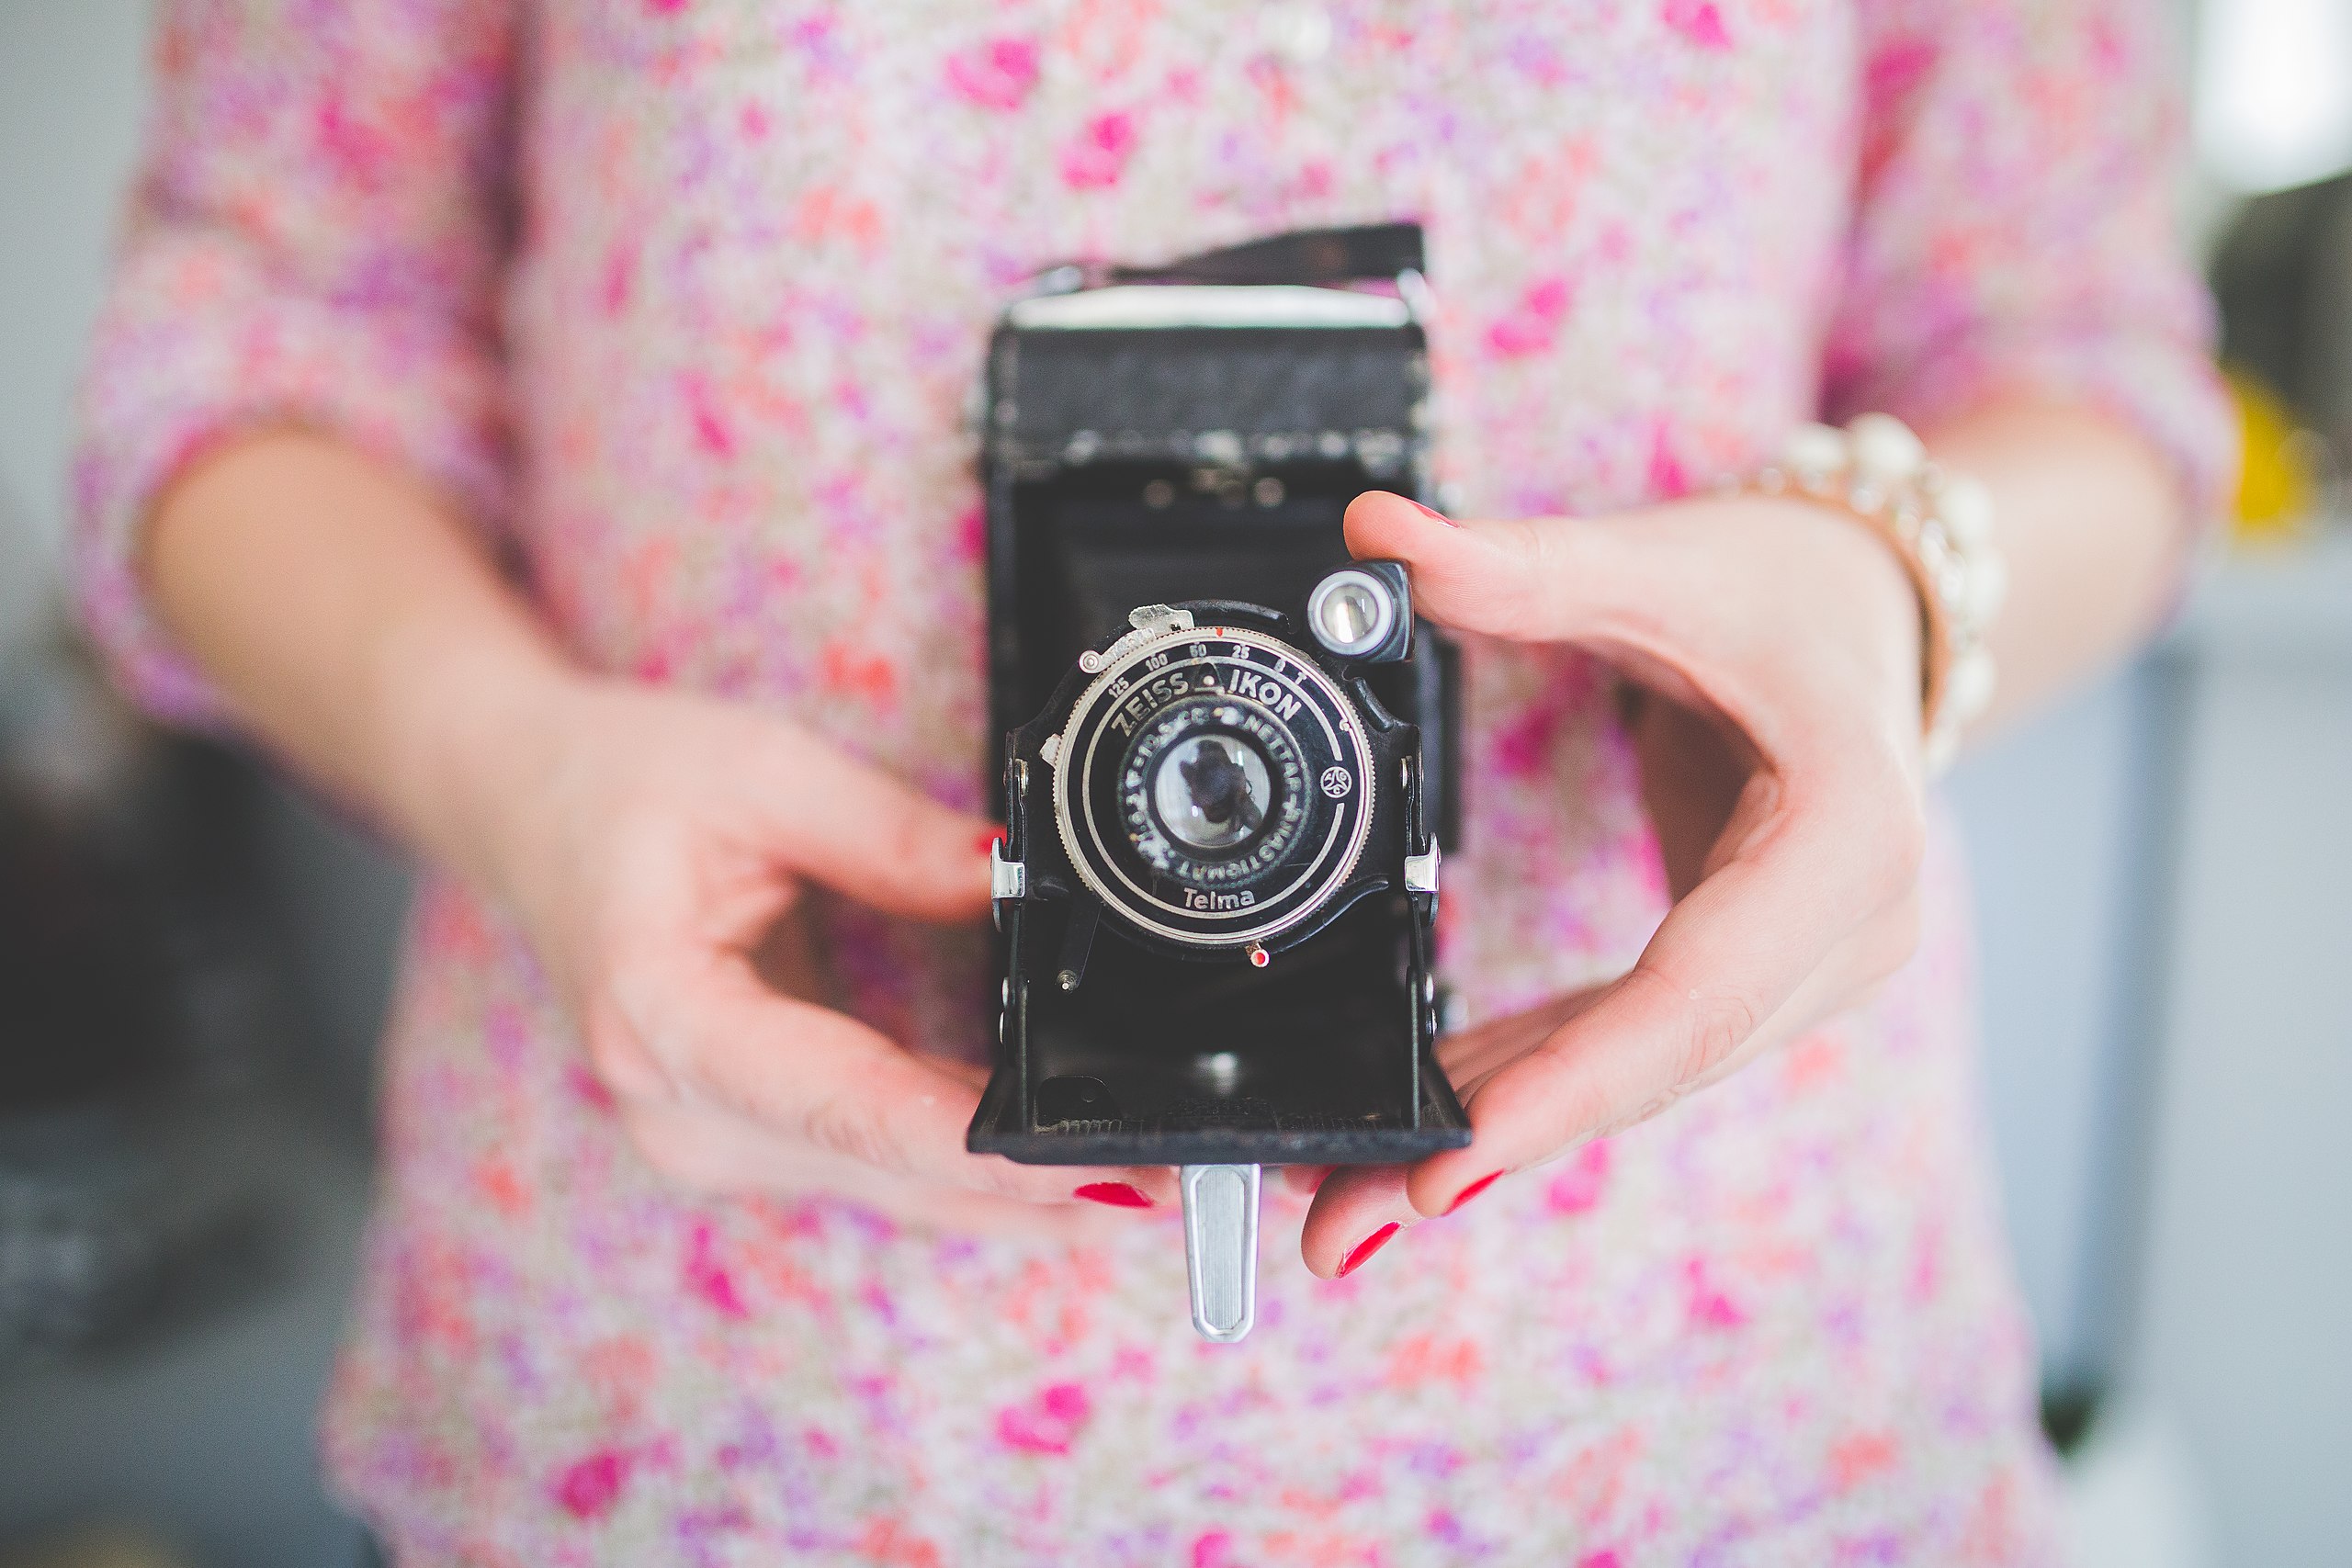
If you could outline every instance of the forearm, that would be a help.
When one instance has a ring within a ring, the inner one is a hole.
[[[1928,434],[1937,459],[1985,483],[1995,498],[1998,540],[2011,573],[2008,600],[1990,638],[2000,678],[1994,705],[1974,734],[1997,728],[2129,656],[2157,626],[2177,594],[2192,534],[2178,485],[2157,453],[2127,428],[2083,407],[2019,399],[1996,402]]]
[[[148,525],[141,564],[163,622],[220,692],[237,719],[316,782],[422,852],[472,877],[487,874],[487,825],[546,736],[546,716],[575,682],[566,661],[460,521],[421,489],[347,446],[322,436],[284,431],[245,438],[198,465],[164,494]]]

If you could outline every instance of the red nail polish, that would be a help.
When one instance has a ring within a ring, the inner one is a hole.
[[[1358,1269],[1396,1234],[1400,1227],[1398,1223],[1391,1222],[1374,1232],[1346,1255],[1338,1269],[1336,1277],[1344,1278]]]
[[[1503,1175],[1503,1171],[1498,1170],[1477,1179],[1462,1190],[1449,1206],[1445,1213],[1452,1214],[1485,1190]]]
[[[1406,498],[1410,505],[1426,516],[1450,527],[1458,526],[1453,520],[1421,502]]]
[[[1112,1206],[1135,1209],[1154,1207],[1154,1201],[1148,1194],[1128,1183],[1105,1181],[1084,1184],[1076,1189],[1073,1194],[1076,1198]]]
[[[992,828],[985,830],[978,836],[977,842],[978,852],[985,856],[996,846],[1003,841],[1006,836],[1004,829]]]

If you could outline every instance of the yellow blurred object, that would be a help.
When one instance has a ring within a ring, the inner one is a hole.
[[[2226,375],[2242,427],[2243,458],[2233,519],[2233,536],[2242,542],[2270,541],[2301,536],[2316,520],[2321,486],[2316,437],[2301,426],[2290,410],[2260,381],[2234,369]]]
[[[15,1549],[0,1548],[0,1568],[186,1568],[186,1560],[141,1529],[113,1527],[96,1527]]]

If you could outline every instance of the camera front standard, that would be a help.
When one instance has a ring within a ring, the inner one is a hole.
[[[1441,844],[1454,817],[1458,660],[1435,630],[1416,620],[1401,565],[1349,559],[1340,522],[1350,501],[1374,487],[1417,495],[1427,487],[1427,354],[1409,269],[1385,293],[1276,282],[1198,284],[1239,252],[1203,258],[1159,279],[1042,295],[1014,306],[992,343],[982,443],[989,498],[990,697],[1008,738],[1001,802],[1009,830],[996,855],[999,1061],[967,1136],[970,1148],[1039,1164],[1164,1164],[1182,1167],[1195,1325],[1213,1340],[1240,1338],[1253,1312],[1258,1168],[1267,1165],[1396,1163],[1468,1143],[1467,1121],[1433,1054],[1447,1006],[1434,966]],[[1305,254],[1358,258],[1397,238],[1393,229],[1314,236]]]

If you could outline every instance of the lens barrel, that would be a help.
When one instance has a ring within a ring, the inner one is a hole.
[[[1312,920],[1346,883],[1361,856],[1372,817],[1373,754],[1363,713],[1317,660],[1286,640],[1257,626],[1171,625],[1114,648],[1076,703],[1053,750],[1055,817],[1072,867],[1111,918],[1148,935],[1195,948],[1238,950],[1266,943]]]

